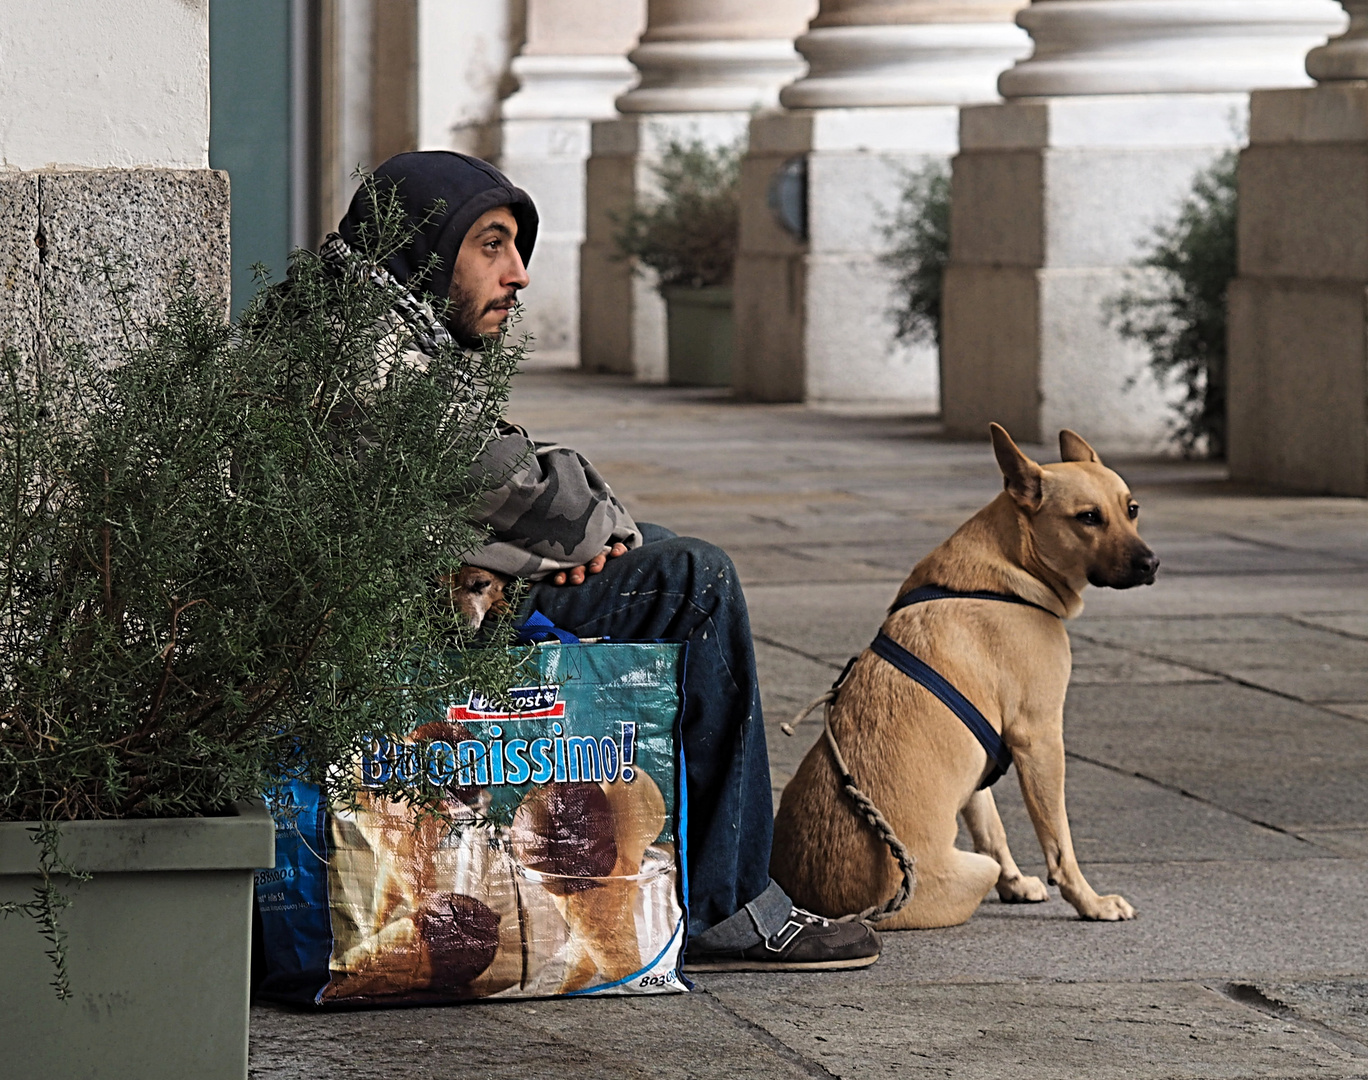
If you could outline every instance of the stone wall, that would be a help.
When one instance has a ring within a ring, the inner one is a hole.
[[[208,169],[209,97],[208,0],[6,0],[0,30],[0,343],[34,356],[64,333],[103,350],[123,334],[123,320],[99,271],[102,261],[117,265],[129,284],[126,313],[135,323],[163,311],[173,283],[184,275],[227,314],[229,287],[229,184],[227,174]]]
[[[128,282],[127,311],[136,323],[162,311],[174,286],[186,280],[227,314],[229,294],[229,186],[227,173],[204,169],[181,169],[88,170],[0,173],[0,342],[33,355],[67,334],[100,351],[115,345],[125,332],[122,316],[112,297],[101,266],[110,265],[117,279]]]

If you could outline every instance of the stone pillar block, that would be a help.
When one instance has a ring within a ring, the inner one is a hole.
[[[585,228],[585,162],[589,153],[591,120],[557,117],[553,119],[505,119],[503,123],[503,150],[499,164],[515,183],[527,190],[537,205],[541,223],[533,261],[529,268],[530,284],[523,294],[527,313],[521,328],[533,336],[535,343],[532,358],[537,362],[574,367],[579,357],[579,256]]]
[[[1038,99],[966,108],[961,113],[961,150],[954,162],[951,267],[946,283],[943,336],[944,412],[948,431],[960,437],[980,437],[988,421],[1018,416],[1013,434],[1028,440],[1048,439],[1058,427],[1074,427],[1101,448],[1150,452],[1168,446],[1169,393],[1151,377],[1143,350],[1121,339],[1107,320],[1108,303],[1125,288],[1157,224],[1171,220],[1189,191],[1194,175],[1223,151],[1239,145],[1245,125],[1246,95],[1211,93]]]
[[[639,35],[645,20],[645,0],[606,0],[587,9],[573,0],[531,0],[528,6],[528,37],[524,50],[510,65],[520,89],[502,103],[502,140],[499,164],[537,202],[541,223],[530,285],[525,292],[527,319],[521,326],[535,338],[534,362],[571,367],[579,361],[579,251],[585,237],[585,162],[590,153],[590,123],[615,116],[613,101],[635,83],[638,74],[625,55]]]
[[[1368,496],[1368,183],[1368,83],[1351,81],[1306,89],[1257,92],[1251,98],[1251,143],[1240,160],[1239,277],[1232,283],[1229,309],[1228,458],[1233,478],[1314,493]]]
[[[644,382],[665,382],[667,373],[665,305],[655,288],[655,275],[621,257],[614,238],[635,200],[657,193],[653,169],[669,140],[698,138],[715,145],[731,144],[744,136],[749,115],[743,112],[674,113],[633,115],[592,124],[592,153],[587,163],[585,238],[580,255],[580,365],[590,371],[629,374]]]
[[[1368,496],[1368,357],[1364,346],[1368,328],[1368,290],[1363,282],[1242,277],[1233,282],[1229,293],[1228,460],[1232,478],[1316,494]]]
[[[880,261],[891,245],[883,230],[893,217],[907,173],[954,153],[958,111],[951,105],[807,110],[757,116],[752,123],[743,180],[741,246],[734,289],[737,318],[734,384],[739,394],[767,401],[877,401],[912,411],[936,412],[939,390],[937,355],[933,345],[896,342],[889,310],[893,302],[893,272]],[[772,178],[781,166],[800,158],[806,171],[806,235],[797,238],[779,226],[767,200]]]
[[[135,322],[160,315],[175,284],[187,280],[227,316],[229,295],[229,189],[227,173],[205,169],[94,169],[0,175],[0,272],[4,287],[0,295],[0,338],[30,352],[69,334],[98,352],[110,349],[122,338],[122,322],[99,268],[108,260],[119,279],[127,282],[126,304]]]
[[[1007,104],[966,108],[962,113],[961,152],[955,162],[951,263],[944,301],[947,315],[942,354],[947,425],[954,433],[980,438],[982,422],[1019,411],[1022,371],[1030,371],[1038,404],[1023,437],[1049,438],[1056,426],[1073,426],[1101,448],[1138,451],[1167,450],[1172,419],[1166,395],[1181,388],[1159,386],[1149,375],[1145,354],[1112,330],[1107,310],[1158,225],[1173,221],[1197,171],[1244,140],[1249,90],[1303,84],[1305,52],[1345,26],[1344,11],[1325,0],[1035,0],[1015,20],[1032,35],[1033,53],[999,76],[998,87]],[[975,311],[975,299],[993,294],[1008,267],[1034,274],[1034,288],[1019,285],[1008,313]],[[971,324],[974,317],[1020,318],[1019,326],[984,329]],[[1027,295],[1036,307],[1028,316],[1022,306]],[[1000,368],[1012,372],[1005,380],[991,377]],[[1022,349],[1034,357],[1023,368]],[[984,357],[981,348],[1005,349]]]
[[[37,174],[24,172],[0,173],[0,349],[13,348],[30,357],[37,354],[41,321],[40,276],[43,238],[39,216],[39,179]]]

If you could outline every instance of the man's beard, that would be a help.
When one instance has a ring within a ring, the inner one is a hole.
[[[477,350],[483,347],[483,337],[492,335],[482,335],[478,329],[479,324],[485,315],[516,298],[516,291],[481,305],[478,299],[453,283],[448,293],[448,305],[443,320],[455,341],[464,348]]]

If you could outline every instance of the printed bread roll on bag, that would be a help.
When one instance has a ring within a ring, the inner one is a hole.
[[[321,1004],[461,1001],[481,998],[672,992],[687,988],[680,973],[686,893],[677,730],[684,647],[674,643],[541,644],[530,649],[525,669],[534,675],[499,702],[471,694],[415,726],[403,740],[377,738],[353,767],[363,789],[355,808],[323,808],[305,784],[284,784],[272,796],[277,807],[278,869],[259,876],[258,899],[267,958],[266,995]],[[396,780],[439,794],[435,809],[419,812],[407,800],[384,797]]]

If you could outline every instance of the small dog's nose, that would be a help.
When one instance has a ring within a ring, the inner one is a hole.
[[[1138,553],[1133,559],[1133,567],[1137,575],[1152,579],[1160,566],[1160,559],[1151,551],[1147,550],[1142,553]]]

